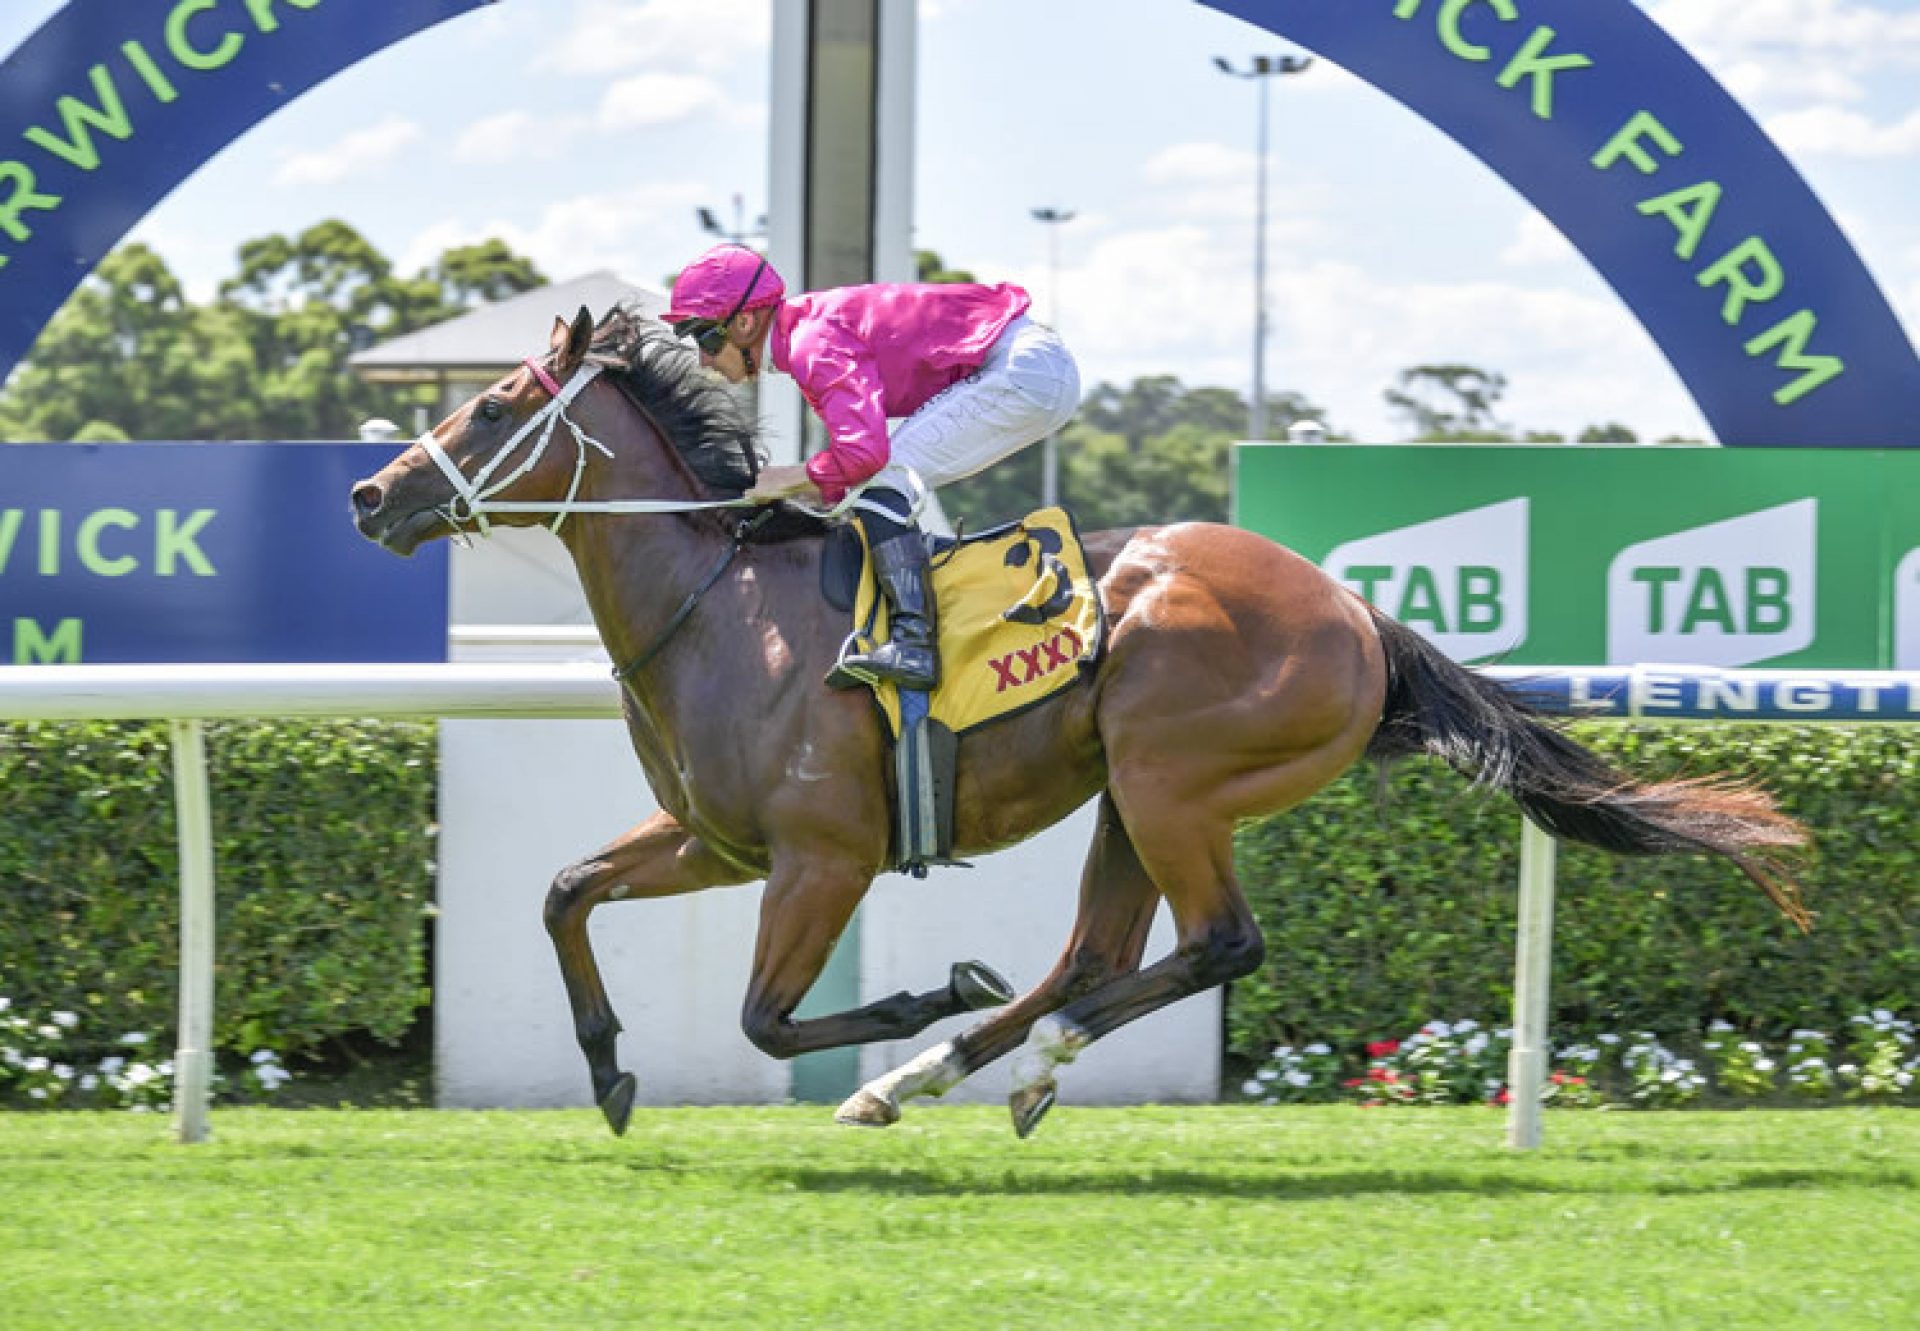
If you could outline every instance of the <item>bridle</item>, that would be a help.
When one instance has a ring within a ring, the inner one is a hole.
[[[532,357],[521,362],[551,398],[487,460],[471,480],[460,470],[429,429],[418,441],[457,492],[438,512],[462,536],[470,520],[483,537],[490,532],[488,513],[539,512],[556,514],[548,529],[557,534],[566,516],[572,513],[617,514],[660,514],[758,506],[762,510],[738,523],[721,558],[680,606],[644,652],[612,673],[623,686],[631,687],[631,677],[654,659],[691,615],[702,597],[713,587],[773,510],[743,495],[732,499],[703,501],[629,499],[584,502],[576,499],[591,448],[610,459],[613,450],[587,433],[568,414],[569,406],[600,372],[601,366],[583,363],[563,386]],[[574,473],[564,502],[506,501],[493,498],[535,468],[552,440],[557,426],[563,424],[574,437],[577,451]],[[505,476],[489,484],[494,474],[537,431],[538,437],[526,459]]]
[[[482,536],[490,534],[489,513],[554,513],[549,529],[557,534],[567,515],[574,513],[621,514],[668,513],[755,506],[755,502],[743,495],[732,499],[700,501],[664,500],[576,500],[591,449],[610,459],[613,450],[587,433],[568,415],[568,407],[601,371],[600,365],[582,364],[563,387],[532,357],[521,362],[551,397],[469,478],[462,472],[429,429],[417,441],[455,489],[455,497],[438,511],[457,533],[464,533],[470,521]],[[499,500],[495,498],[537,466],[561,424],[573,435],[577,450],[574,471],[565,499],[560,502]],[[523,462],[499,480],[491,479],[536,431],[538,436]]]

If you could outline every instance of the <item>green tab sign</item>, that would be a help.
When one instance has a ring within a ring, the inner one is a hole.
[[[1240,446],[1235,521],[1294,548],[1458,659],[1525,665],[1680,663],[1735,666],[1920,669],[1920,456],[1903,451],[1532,446]]]

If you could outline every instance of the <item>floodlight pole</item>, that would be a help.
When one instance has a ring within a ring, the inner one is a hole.
[[[1253,386],[1249,414],[1249,438],[1259,440],[1267,438],[1264,355],[1267,326],[1266,298],[1266,242],[1269,81],[1272,77],[1301,73],[1313,63],[1311,57],[1289,56],[1255,56],[1247,70],[1239,70],[1225,58],[1215,57],[1214,63],[1220,71],[1236,78],[1251,79],[1258,85],[1258,143],[1254,344]]]
[[[1050,206],[1030,208],[1030,216],[1045,225],[1049,243],[1049,323],[1057,332],[1059,327],[1059,266],[1058,243],[1059,226],[1074,219],[1076,212]],[[1050,433],[1043,441],[1042,505],[1049,507],[1056,505],[1059,499],[1057,434]]]
[[[736,192],[732,197],[734,219],[731,229],[724,225],[717,214],[710,207],[702,206],[696,207],[696,216],[703,231],[736,244],[745,244],[752,240],[764,238],[767,234],[767,219],[763,214],[752,229],[746,227],[744,217],[744,196]]]

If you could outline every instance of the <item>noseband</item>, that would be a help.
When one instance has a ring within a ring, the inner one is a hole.
[[[482,466],[470,480],[449,456],[430,429],[416,440],[455,489],[455,498],[441,511],[451,526],[462,533],[470,521],[483,536],[490,533],[489,513],[554,513],[549,529],[557,534],[568,513],[673,513],[754,505],[747,497],[709,501],[647,500],[576,501],[591,449],[610,459],[614,451],[584,431],[568,414],[568,408],[601,371],[600,365],[582,364],[563,387],[538,363],[529,357],[523,364],[551,397]],[[573,476],[565,499],[559,502],[513,501],[494,499],[537,466],[553,438],[557,426],[563,424],[574,437],[577,451]],[[491,478],[537,431],[537,437],[525,460],[499,480]]]

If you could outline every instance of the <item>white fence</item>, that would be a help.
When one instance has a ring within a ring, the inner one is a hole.
[[[0,669],[0,720],[164,719],[172,724],[182,897],[180,1031],[176,1056],[178,1134],[181,1141],[201,1141],[207,1132],[206,1094],[211,1064],[214,890],[210,804],[200,721],[221,718],[614,718],[620,714],[619,691],[602,664],[493,662],[414,665],[25,666]],[[1675,719],[1920,722],[1920,673],[1743,671],[1651,666],[1628,669],[1506,669],[1489,672],[1545,709],[1583,714]],[[1553,841],[1529,824],[1523,836],[1509,1139],[1516,1147],[1539,1142],[1538,1092],[1548,1063],[1545,1025],[1553,894]]]

